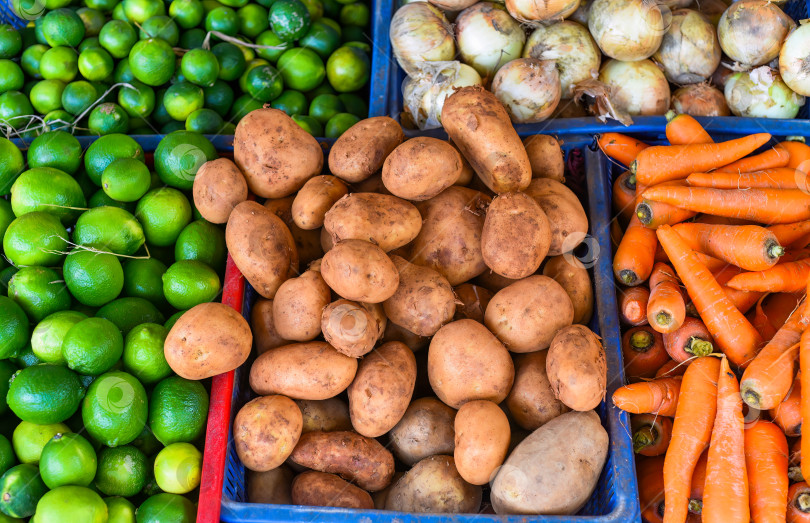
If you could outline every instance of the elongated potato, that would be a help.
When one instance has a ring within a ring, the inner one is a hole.
[[[336,475],[315,471],[307,471],[296,476],[292,482],[291,496],[292,504],[308,506],[322,506],[358,509],[374,509],[374,503],[369,493],[356,486],[345,481]]]
[[[525,193],[504,193],[494,198],[487,211],[481,238],[482,256],[489,269],[505,277],[513,279],[525,278],[538,270],[549,249],[551,241],[551,230],[548,219],[539,204]]]
[[[243,173],[250,189],[256,195],[267,198],[281,198],[292,194],[303,186],[308,179],[321,173],[323,166],[323,152],[317,140],[299,126],[284,111],[268,108],[253,110],[240,120],[234,133],[234,161]]]
[[[519,355],[514,358],[516,369],[515,381],[511,391],[505,402],[512,417],[519,426],[527,430],[535,430],[552,419],[570,410],[567,406],[556,398],[546,371],[547,349],[526,354]]]
[[[296,225],[302,229],[309,230],[320,228],[323,224],[326,212],[340,199],[348,193],[348,187],[339,178],[329,175],[319,175],[308,180],[295,196],[291,209],[292,218]]]
[[[295,400],[295,402],[301,410],[303,427],[301,432],[326,431],[352,430],[348,406],[341,398],[330,398],[323,400]]]
[[[364,119],[354,125],[344,132],[336,141],[330,151],[328,161],[330,172],[335,175],[350,183],[360,182],[368,178],[381,169],[387,157],[404,139],[404,133],[400,125],[392,118],[383,116]]]
[[[331,236],[333,243],[349,239],[365,240],[377,244],[383,251],[388,252],[411,242],[421,230],[422,217],[414,205],[394,196],[369,193],[352,193],[338,200],[325,215],[324,228]]]
[[[452,455],[455,446],[454,423],[456,411],[435,398],[429,397],[423,397],[415,400],[409,405],[401,419],[389,433],[389,439],[392,451],[406,465],[411,466],[431,455],[442,454]]]
[[[254,304],[251,311],[251,315],[250,326],[253,333],[256,350],[259,355],[270,349],[291,343],[279,335],[275,328],[273,317],[273,300],[259,299]]]
[[[292,502],[291,497],[291,486],[294,475],[293,471],[287,466],[283,464],[276,468],[268,471],[254,471],[248,470],[246,474],[247,494],[247,498],[250,503],[279,504],[289,504]]]
[[[485,485],[492,479],[494,473],[506,458],[511,436],[509,421],[499,406],[491,401],[475,400],[466,403],[460,407],[455,418],[455,442],[454,457],[457,470],[464,480],[474,485]]]
[[[269,350],[257,358],[251,366],[250,375],[250,386],[258,394],[264,395],[273,394],[282,394],[294,399],[322,400],[334,397],[348,387],[354,378],[357,368],[357,360],[341,354],[325,342],[314,341],[287,345]]]
[[[399,273],[399,285],[395,293],[383,303],[386,316],[391,321],[420,336],[432,336],[444,324],[452,320],[455,310],[455,299],[452,288],[445,278],[435,270],[413,264],[398,256],[391,257]]]
[[[289,229],[295,243],[299,258],[300,265],[305,267],[311,262],[322,257],[324,251],[321,247],[320,240],[320,230],[306,230],[302,229],[295,224],[292,217],[292,204],[295,198],[291,196],[285,198],[275,199],[267,199],[263,206],[282,219]]]
[[[372,304],[340,299],[328,305],[323,309],[321,317],[321,328],[325,338],[335,349],[349,357],[359,358],[372,350],[385,331],[387,321],[381,304]]]
[[[439,455],[428,457],[420,461],[391,487],[384,509],[406,512],[423,513],[447,513],[451,514],[468,513],[477,513],[481,504],[482,494],[481,487],[469,484],[458,474],[453,457]]]
[[[454,320],[465,319],[471,319],[483,324],[485,311],[493,295],[488,289],[469,283],[458,285],[453,289],[457,299]]]
[[[382,178],[384,185],[392,194],[408,200],[421,201],[432,198],[457,181],[462,172],[463,166],[459,152],[447,142],[432,137],[417,137],[406,141],[397,147],[388,157],[383,165]]]
[[[198,170],[193,183],[193,193],[194,205],[204,219],[210,222],[219,224],[226,223],[231,212],[235,206],[247,199],[248,189],[245,179],[241,172],[231,160],[226,158],[220,158],[204,163]]]
[[[530,163],[532,172],[532,178],[549,178],[560,182],[564,182],[564,155],[559,142],[554,137],[549,135],[538,134],[524,138],[523,141]]]
[[[257,471],[267,471],[282,465],[292,452],[301,435],[302,423],[302,415],[298,407],[291,399],[280,395],[271,395],[253,399],[241,408],[234,419],[233,437],[236,450],[241,462],[249,469]]]
[[[531,166],[525,149],[513,126],[506,110],[496,96],[479,85],[460,88],[444,102],[441,115],[442,125],[448,134],[486,186],[497,193],[520,191],[528,186],[532,177]]]
[[[605,397],[606,387],[606,357],[604,349],[598,337],[588,328],[582,325],[572,325],[559,331],[553,340],[549,349],[546,365],[547,374],[552,388],[557,398],[573,410],[586,411],[596,408]]]
[[[380,303],[391,297],[395,293],[399,283],[399,275],[395,265],[382,249],[367,241],[351,239],[339,242],[328,252],[324,255],[321,265],[321,273],[324,279],[331,289],[344,298],[351,300],[369,303]]]
[[[322,277],[319,271],[313,270],[307,270],[298,277],[290,279],[281,284],[273,300],[273,319],[276,332],[285,339],[295,341],[311,341],[321,334],[321,311],[329,304],[331,297],[331,290]]]
[[[590,277],[586,268],[575,256],[560,255],[552,258],[547,261],[543,269],[543,275],[553,278],[562,286],[571,299],[574,309],[574,315],[573,324],[587,324],[590,320],[593,313],[594,302],[593,289]]]
[[[548,252],[548,256],[556,256],[573,250],[585,239],[588,229],[588,220],[581,203],[574,193],[563,184],[555,180],[547,178],[535,178],[524,192],[534,198],[544,211],[551,227],[551,244]]]

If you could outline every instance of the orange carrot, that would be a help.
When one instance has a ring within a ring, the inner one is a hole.
[[[623,217],[628,222],[631,218],[634,210],[636,195],[636,186],[634,176],[629,171],[625,171],[615,179],[613,186],[613,198],[612,202],[614,213]]]
[[[800,403],[803,426],[810,427],[810,329],[805,329],[801,335],[800,344],[799,355],[801,375],[800,381],[801,385],[800,396]],[[801,455],[806,457],[810,456],[810,437],[802,437],[801,442]],[[804,459],[801,464],[801,471],[805,481],[810,477],[810,459]]]
[[[670,417],[652,414],[640,414],[631,416],[631,425],[633,433],[633,445],[635,453],[645,456],[656,456],[663,455],[666,451],[671,438],[672,424],[672,420]]]
[[[757,523],[771,523],[784,522],[787,508],[788,484],[788,447],[786,437],[777,426],[766,421],[758,421],[744,430],[744,446],[745,462],[750,490],[750,510],[751,520]]]
[[[625,372],[628,377],[639,378],[652,378],[660,367],[670,359],[664,348],[661,335],[648,326],[639,326],[626,331],[622,338],[622,353],[625,366]]]
[[[697,120],[693,117],[687,114],[677,114],[673,111],[668,111],[665,116],[668,122],[665,129],[665,133],[668,141],[671,145],[704,144],[714,143],[714,141]]]
[[[797,241],[810,234],[810,220],[806,220],[787,224],[778,224],[769,226],[768,228],[776,237],[779,244],[787,248],[792,247]]]
[[[728,262],[721,260],[697,251],[693,251],[695,255],[697,260],[702,264],[711,272],[717,272],[724,269],[728,266]]]
[[[626,285],[631,286],[639,285],[647,280],[652,270],[657,242],[655,232],[643,226],[635,215],[633,215],[620,244],[614,256],[613,264],[614,274],[617,280]]]
[[[800,482],[804,481],[801,472],[801,437],[793,442],[790,448],[788,476],[789,476],[791,482]]]
[[[684,300],[679,282],[672,267],[663,263],[656,263],[649,279],[650,289],[650,297],[647,307],[647,317],[649,325],[658,332],[663,333],[675,332],[683,323],[686,314]]]
[[[750,311],[754,314],[749,313],[750,320],[751,322],[760,334],[764,342],[768,342],[773,338],[777,331],[769,320],[762,307],[762,302],[768,295],[763,293],[763,296],[758,300],[754,311]]]
[[[664,416],[671,416],[676,415],[676,410],[679,400],[679,393],[682,386],[680,376],[670,378],[660,378],[653,380],[634,383],[620,387],[613,393],[612,400],[617,408],[633,414],[640,414],[649,413]]]
[[[792,484],[788,490],[788,499],[786,517],[786,523],[810,523],[810,487],[805,481]]]
[[[694,469],[692,476],[690,498],[688,507],[689,509],[690,517],[694,515],[699,517],[702,512],[704,490],[705,490],[706,469],[708,456],[708,451],[704,451],[701,455]]]
[[[789,152],[784,148],[777,145],[759,154],[743,158],[725,166],[719,168],[714,172],[723,173],[750,173],[767,169],[784,167],[788,164],[790,157]]]
[[[796,292],[804,289],[810,273],[810,258],[796,261],[781,263],[767,270],[743,273],[733,277],[728,281],[727,285],[734,289],[750,291],[771,292]]]
[[[800,373],[798,373],[789,394],[784,399],[776,408],[768,410],[771,418],[782,430],[786,436],[793,437],[797,437],[801,435],[802,420],[801,417],[801,388]]]
[[[704,187],[722,189],[764,188],[781,189],[805,189],[808,185],[808,176],[800,171],[788,168],[776,168],[748,173],[692,173],[686,179],[688,185],[696,187]]]
[[[649,457],[636,459],[636,469],[638,480],[639,499],[641,508],[641,515],[647,523],[662,523],[664,512],[664,486],[663,475],[664,459],[662,455],[661,457]]]
[[[762,306],[763,312],[774,329],[780,329],[794,312],[804,296],[803,292],[796,293],[777,293],[769,294],[766,300],[764,300]]]
[[[801,141],[787,140],[778,144],[789,152],[789,160],[787,167],[798,169],[810,175],[810,147]]]
[[[647,324],[647,305],[650,293],[646,287],[640,286],[636,287],[619,287],[617,292],[619,301],[620,318],[624,323],[635,326]]]
[[[689,365],[684,375],[681,385],[670,444],[665,459],[664,469],[665,509],[665,517],[668,522],[683,522],[687,518],[691,487],[692,474],[701,455],[709,443],[717,409],[717,384],[721,361],[713,357],[702,357],[695,360]]]
[[[724,293],[740,312],[745,314],[765,293],[750,291],[743,291],[731,288],[727,286],[727,282],[733,277],[743,272],[739,267],[727,264],[719,270],[712,272],[715,278],[720,285]]]
[[[629,166],[636,158],[639,152],[649,147],[648,145],[634,138],[618,133],[609,132],[603,134],[598,138],[597,143],[604,154],[624,165]]]
[[[654,229],[662,225],[672,225],[683,222],[690,219],[697,214],[693,211],[687,210],[665,203],[648,200],[642,200],[636,208],[635,211],[640,220],[646,227]]]
[[[756,222],[739,218],[735,218],[719,216],[708,214],[700,214],[694,221],[697,223],[711,224],[728,225],[754,225]]]
[[[773,267],[784,253],[774,234],[763,227],[752,225],[741,226],[725,225],[711,225],[696,223],[681,223],[672,227],[680,235],[691,249],[701,252],[750,271],[761,271]]]
[[[687,316],[679,329],[673,332],[664,334],[663,337],[664,348],[673,361],[680,363],[685,362],[692,358],[710,354],[713,350],[712,337],[708,330],[701,320]]]
[[[618,247],[620,243],[623,233],[622,227],[618,220],[613,219],[610,224],[610,233],[611,245],[614,252]]]
[[[663,226],[656,230],[658,237],[695,306],[719,348],[727,355],[736,366],[743,367],[754,357],[761,341],[759,334],[743,315],[726,296],[712,274],[697,259],[680,236],[670,226]]]
[[[691,173],[708,171],[726,165],[747,155],[769,141],[772,135],[765,133],[759,133],[720,143],[659,146],[649,147],[641,151],[630,166],[631,172],[635,173],[638,182],[645,185],[655,185],[666,181],[686,178]]]
[[[682,364],[674,360],[670,360],[670,361],[664,364],[656,373],[655,378],[668,377],[682,376],[686,369],[687,364]]]
[[[659,262],[668,263],[668,258],[662,247],[658,244],[657,243],[656,251],[654,259],[655,262]]]

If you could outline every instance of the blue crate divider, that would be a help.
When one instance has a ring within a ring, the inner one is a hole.
[[[19,18],[11,7],[11,0],[2,0],[0,3],[0,23],[9,24],[16,29],[20,29],[26,26],[29,21]]]

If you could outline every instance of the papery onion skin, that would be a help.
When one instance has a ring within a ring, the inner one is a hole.
[[[694,116],[729,116],[731,113],[725,99],[724,93],[718,89],[705,83],[699,83],[682,87],[678,89],[672,94],[671,107],[676,113]]]
[[[810,23],[805,23],[790,33],[783,44],[779,57],[779,68],[782,79],[794,92],[804,96],[810,96]]]
[[[444,61],[453,60],[456,50],[451,27],[441,10],[426,2],[415,2],[404,5],[397,10],[391,21],[389,34],[394,53],[400,66],[409,74],[415,73],[422,61]]]
[[[723,51],[729,58],[747,67],[753,67],[766,64],[777,58],[783,41],[795,24],[778,6],[766,0],[739,0],[730,5],[719,21],[717,30],[720,44]]]
[[[507,63],[496,73],[491,86],[492,91],[505,107],[513,123],[535,123],[547,119],[554,111],[560,100],[561,91],[558,72],[553,61],[543,61],[532,58],[520,58]]]
[[[544,21],[561,20],[568,17],[576,11],[580,4],[580,0],[505,0],[506,7],[510,15],[517,20],[523,22]]]
[[[680,9],[673,12],[670,28],[664,36],[661,45],[651,59],[663,68],[665,75],[670,82],[680,85],[698,83],[704,81],[711,76],[720,63],[721,51],[715,29],[707,19],[698,12],[688,9]]]
[[[431,87],[425,94],[422,99],[421,106],[423,111],[431,111],[435,114],[439,125],[441,124],[441,113],[445,100],[457,90],[463,87],[482,84],[482,80],[479,74],[471,67],[465,64],[460,64],[460,69],[457,74],[452,78],[448,78],[444,77],[444,72],[440,74]]]
[[[585,26],[566,20],[554,24],[540,26],[535,29],[529,37],[523,51],[523,58],[531,57],[541,60],[554,60],[559,73],[562,92],[562,99],[569,99],[573,97],[574,85],[586,79],[598,77],[601,60],[601,52]]]
[[[610,91],[610,101],[620,110],[625,112],[631,116],[646,115],[662,115],[666,113],[669,107],[670,99],[670,88],[665,76],[657,66],[650,60],[631,62],[626,62],[615,60],[610,60],[602,66],[599,77],[599,81],[607,85]]]
[[[471,66],[483,77],[491,79],[500,67],[512,60],[520,56],[525,40],[525,34],[519,23],[511,17],[502,5],[491,2],[480,2],[460,12],[456,20],[456,32],[458,46],[462,61]]]
[[[777,71],[767,66],[762,66],[751,71],[736,73],[730,77],[726,84],[724,93],[728,105],[734,115],[739,116],[759,118],[791,119],[795,118],[806,99],[791,90],[782,80]]]
[[[406,77],[402,85],[404,111],[409,114],[411,119],[418,128],[423,130],[441,127],[441,112],[445,100],[459,88],[474,85],[482,85],[482,79],[474,69],[467,65],[457,62],[446,62],[447,68],[435,71],[421,71],[413,76]]]
[[[467,8],[475,4],[479,0],[427,0],[432,4],[446,11],[456,12]]]
[[[654,0],[594,0],[590,8],[588,26],[591,33],[603,53],[614,59],[625,61],[637,61],[646,59],[653,55],[660,45],[666,29],[665,19],[661,10]]]

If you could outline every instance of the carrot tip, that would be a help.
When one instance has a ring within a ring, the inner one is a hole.
[[[800,482],[804,481],[803,475],[802,475],[800,466],[797,465],[789,467],[788,472],[788,477],[791,482]]]
[[[632,174],[625,179],[625,184],[628,189],[635,190],[636,188],[636,181],[637,183],[636,177],[634,173],[630,173]]]
[[[698,515],[702,514],[702,507],[703,505],[702,500],[694,499],[689,500],[688,508],[689,512]]]
[[[633,271],[628,269],[625,269],[620,271],[619,275],[621,282],[629,286],[633,286],[639,283],[637,275]]]
[[[647,225],[652,221],[653,215],[652,210],[648,204],[643,202],[636,207],[636,214],[642,224]]]
[[[789,136],[787,137],[786,137],[785,141],[793,141],[802,143],[806,143],[806,141],[805,137],[801,136]]]
[[[689,353],[695,356],[700,357],[708,355],[713,352],[713,346],[711,342],[695,337],[691,337],[689,343],[685,349],[684,348],[685,352]]]
[[[637,160],[633,160],[630,165],[629,168],[630,172],[634,175],[637,173],[637,169],[638,165]]]
[[[759,394],[746,385],[742,385],[741,388],[741,395],[744,402],[751,407],[759,409],[761,404],[761,398]]]

